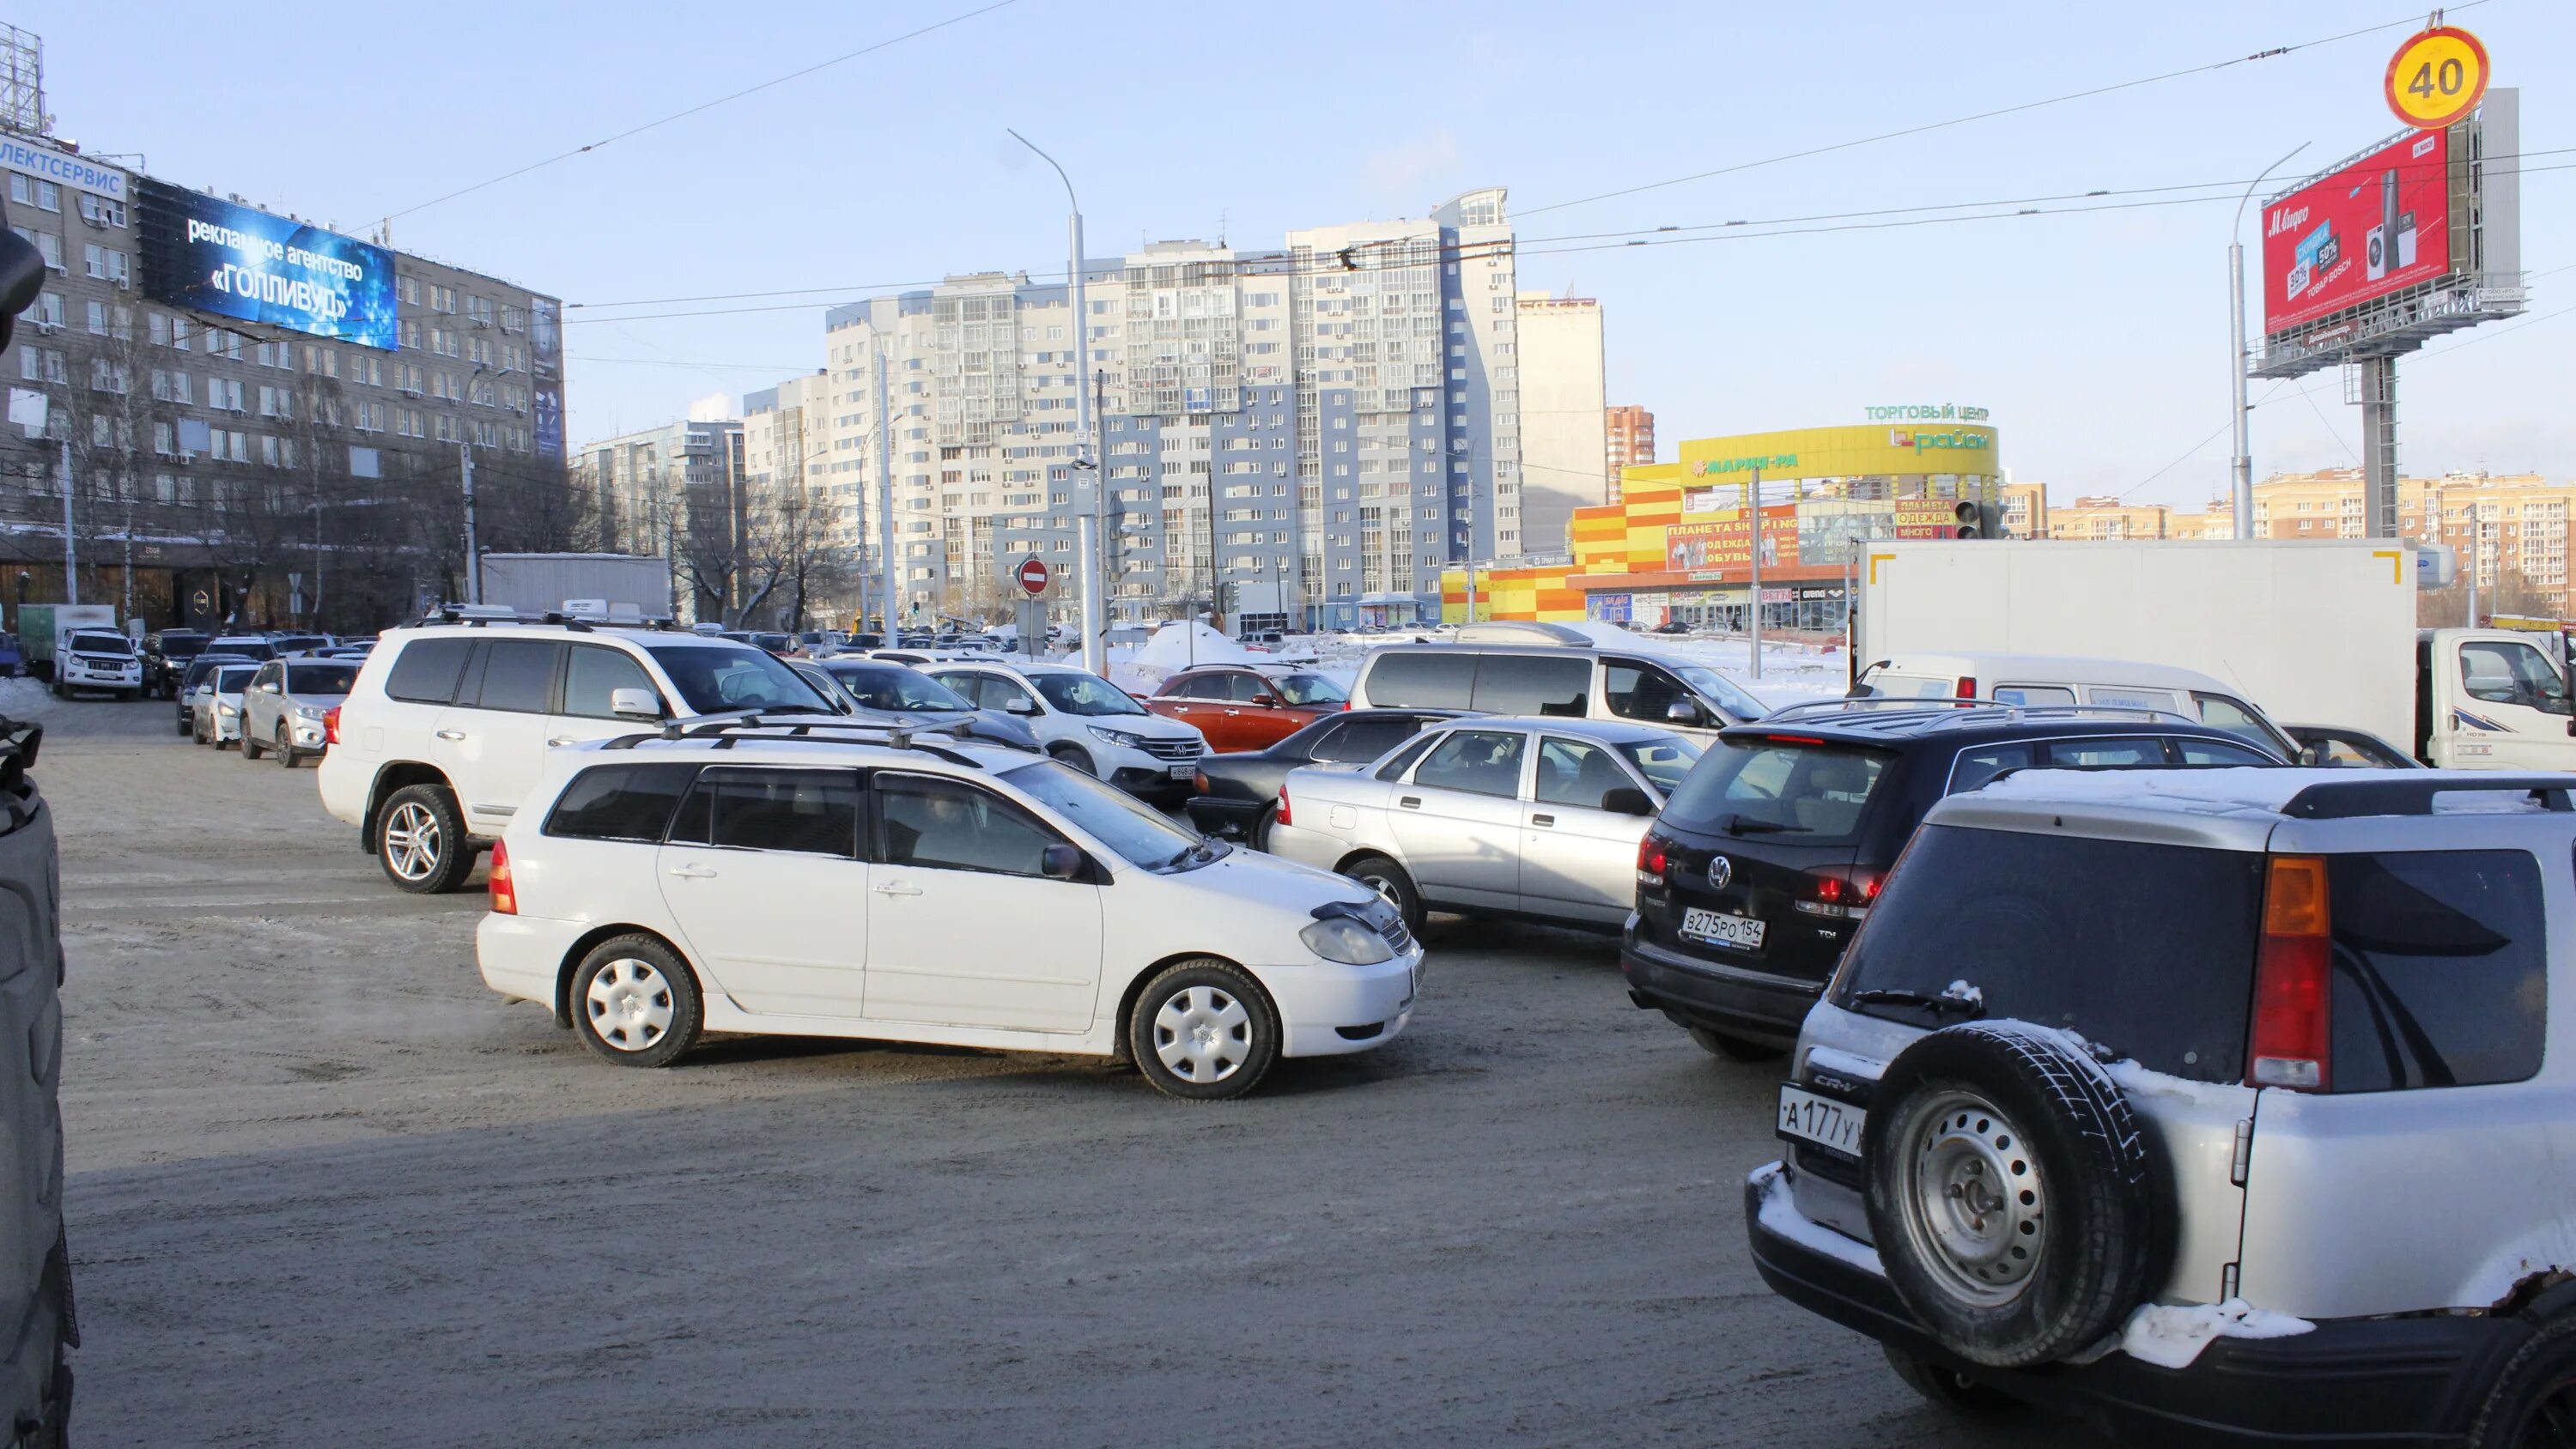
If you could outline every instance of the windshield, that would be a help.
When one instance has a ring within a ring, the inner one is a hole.
[[[1348,697],[1346,692],[1330,678],[1315,674],[1293,674],[1272,678],[1269,682],[1285,704],[1292,706],[1317,706],[1346,704]]]
[[[286,693],[302,695],[346,695],[352,688],[357,669],[354,664],[299,664],[288,667]]]
[[[1054,760],[1022,766],[999,776],[1073,823],[1131,864],[1150,869],[1183,868],[1218,858],[1224,849],[1182,828],[1123,791]]]
[[[789,635],[782,633],[760,633],[752,636],[752,642],[763,649],[773,651],[783,651],[790,647],[793,641]]]
[[[1695,741],[1675,737],[1667,739],[1622,744],[1617,747],[1639,773],[1644,775],[1668,799],[1688,775],[1703,753],[1703,748]]]
[[[1756,719],[1770,712],[1769,708],[1719,673],[1704,666],[1665,659],[1658,661],[1702,696],[1717,704],[1729,714],[1742,719]]]
[[[102,654],[128,654],[132,652],[129,641],[123,635],[108,633],[84,633],[73,633],[69,640],[69,647],[77,651]]]
[[[160,640],[160,651],[165,658],[189,658],[205,650],[208,642],[207,636],[169,634],[165,633]]]
[[[263,661],[276,657],[276,650],[268,641],[260,639],[220,639],[212,642],[209,647],[214,652],[238,654],[244,657]]]
[[[213,687],[219,693],[237,693],[242,691],[257,672],[255,666],[220,667],[214,674]]]
[[[1053,708],[1065,713],[1081,716],[1139,715],[1148,713],[1122,690],[1096,676],[1080,673],[1042,673],[1029,676],[1030,681]]]
[[[1887,756],[1819,741],[1755,736],[1721,740],[1709,749],[1666,804],[1663,815],[1681,828],[1704,833],[1795,835],[1818,844],[1855,837],[1867,805],[1891,763]]]
[[[893,665],[830,667],[829,672],[862,706],[875,710],[944,712],[965,711],[974,707],[942,683],[915,670]]]
[[[755,649],[668,645],[646,650],[670,677],[690,713],[705,714],[773,706],[798,706],[811,710],[837,713],[816,689],[776,657]]]

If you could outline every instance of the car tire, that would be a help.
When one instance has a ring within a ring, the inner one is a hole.
[[[194,738],[194,728],[193,719],[179,721],[177,725],[177,735],[182,738]]]
[[[1964,1417],[1986,1419],[2013,1415],[2029,1408],[2026,1402],[1963,1373],[1927,1361],[1890,1345],[1882,1345],[1886,1358],[1897,1376],[1934,1406]]]
[[[1365,885],[1398,909],[1407,930],[1417,936],[1421,933],[1424,912],[1418,891],[1403,868],[1387,857],[1372,854],[1359,857],[1346,864],[1339,873]]]
[[[273,749],[283,768],[291,770],[297,767],[298,755],[292,745],[291,738],[286,725],[281,722]]]
[[[192,714],[189,733],[194,743],[203,746],[211,743],[202,720]]]
[[[671,947],[650,936],[636,934],[614,938],[593,949],[575,971],[569,996],[576,1033],[587,1049],[620,1065],[641,1068],[666,1068],[692,1047],[702,1030],[702,998],[692,970]]]
[[[2545,1323],[2506,1361],[2466,1440],[2471,1449],[2524,1449],[2528,1446],[2576,1443],[2576,1316]]]
[[[258,743],[245,717],[240,728],[239,745],[241,756],[245,761],[255,762],[262,756],[265,747]]]
[[[403,787],[386,800],[378,827],[377,855],[384,873],[398,887],[414,894],[450,894],[462,886],[473,868],[474,856],[456,802],[445,786],[421,784]]]
[[[1246,843],[1252,850],[1268,852],[1269,838],[1272,826],[1276,823],[1277,810],[1274,804],[1264,808],[1260,816],[1246,834]]]
[[[1238,1098],[1254,1089],[1279,1057],[1282,1033],[1276,1010],[1258,984],[1241,968],[1219,958],[1205,957],[1178,962],[1155,975],[1137,996],[1125,1029],[1130,1054],[1144,1079],[1165,1095],[1192,1102]]]
[[[1732,1034],[1703,1027],[1686,1027],[1690,1039],[1708,1053],[1734,1062],[1757,1063],[1776,1061],[1786,1054],[1786,1049]]]
[[[2161,1279],[2172,1241],[2165,1177],[2121,1089],[2095,1061],[2055,1032],[1999,1022],[1963,1024],[1925,1035],[1896,1056],[1874,1091],[1861,1146],[1868,1219],[1890,1286],[1942,1347],[1974,1364],[2010,1369],[2059,1360],[2110,1334]]]
[[[1098,778],[1100,773],[1095,761],[1088,751],[1077,745],[1060,743],[1046,747],[1049,757],[1085,774]]]

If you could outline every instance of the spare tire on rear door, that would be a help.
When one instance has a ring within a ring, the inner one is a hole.
[[[2016,1022],[1960,1024],[1922,1037],[1891,1061],[1872,1096],[1863,1139],[1867,1210],[1875,1244],[1892,1287],[1922,1325],[1946,1348],[1975,1364],[2017,1368],[2072,1356],[2112,1332],[2162,1279],[2170,1261],[2173,1212],[2150,1138],[2103,1067],[2058,1033]]]

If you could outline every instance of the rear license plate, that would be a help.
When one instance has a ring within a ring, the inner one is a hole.
[[[1762,947],[1767,927],[1765,922],[1758,919],[1701,908],[1687,908],[1684,913],[1679,933],[1685,938],[1697,942],[1751,951]]]
[[[1785,1083],[1780,1089],[1777,1131],[1781,1137],[1808,1142],[1857,1160],[1867,1115],[1864,1110]]]
[[[1195,765],[1173,765],[1168,767],[1168,774],[1170,778],[1177,780],[1190,780],[1195,778]]]

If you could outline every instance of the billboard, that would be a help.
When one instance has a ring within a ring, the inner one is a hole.
[[[1749,567],[1752,530],[1741,508],[1717,515],[1714,521],[1674,524],[1665,529],[1666,572],[1695,573],[1721,569]],[[1800,563],[1800,542],[1795,504],[1775,504],[1762,507],[1762,563],[1766,569]]]
[[[142,205],[137,224],[145,296],[166,304],[392,351],[398,344],[394,262],[390,251],[302,222],[145,178],[138,186]]]
[[[564,455],[564,419],[560,303],[549,297],[531,296],[529,317],[530,357],[533,380],[532,401],[536,450],[541,457],[558,458]]]
[[[2367,301],[2441,278],[2451,271],[2451,205],[2448,131],[2413,132],[2265,206],[2262,255],[2266,333],[2278,333]]]

